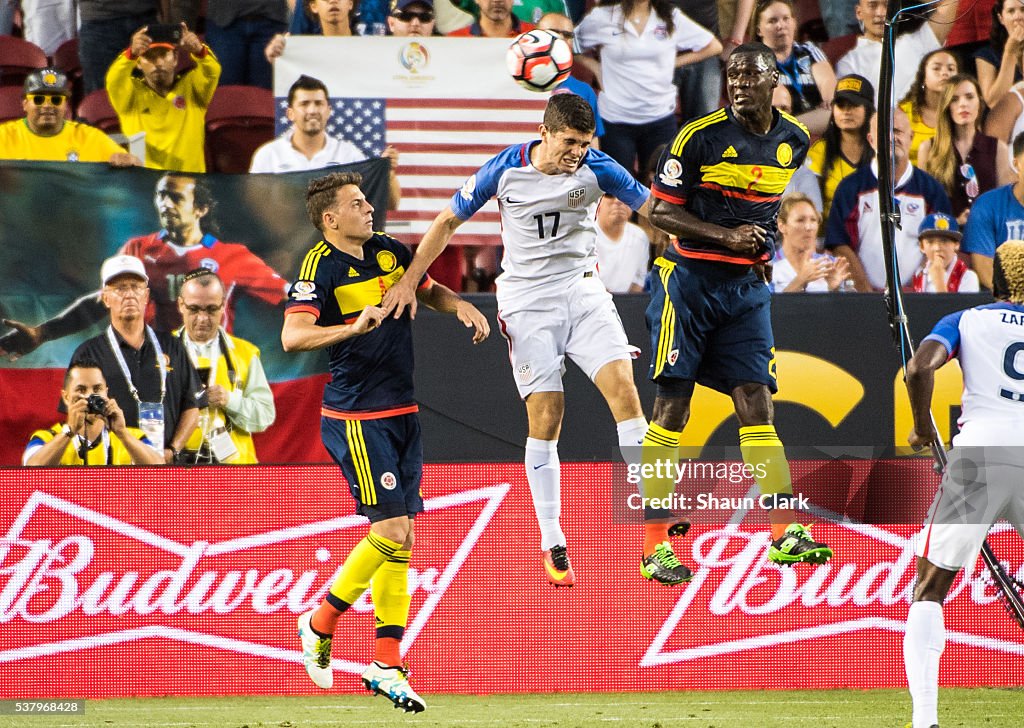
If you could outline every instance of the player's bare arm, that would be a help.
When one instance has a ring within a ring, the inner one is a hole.
[[[473,338],[473,343],[478,344],[485,340],[490,332],[489,324],[485,316],[473,305],[459,296],[453,291],[440,283],[433,281],[430,286],[419,290],[417,294],[418,301],[437,312],[453,314],[468,328],[474,329]]]
[[[941,343],[933,340],[925,340],[919,347],[907,366],[906,383],[910,400],[914,422],[914,427],[908,438],[910,445],[916,448],[923,448],[934,442],[938,436],[934,428],[930,408],[934,386],[934,373],[948,361],[949,353]]]
[[[393,312],[394,318],[399,319],[408,306],[411,318],[415,318],[417,307],[416,286],[432,263],[444,249],[457,229],[464,221],[458,218],[449,206],[438,214],[418,246],[409,268],[400,280],[386,292],[381,305],[385,316]]]
[[[325,327],[317,325],[315,317],[310,313],[301,311],[285,315],[281,338],[283,350],[287,352],[316,350],[369,332],[379,326],[385,315],[383,309],[377,306],[366,306],[353,323]]]
[[[696,241],[718,244],[740,253],[747,254],[756,253],[764,244],[767,238],[766,231],[758,225],[745,224],[735,228],[728,228],[701,220],[681,206],[659,199],[654,199],[651,209],[650,218],[652,224],[671,235]]]

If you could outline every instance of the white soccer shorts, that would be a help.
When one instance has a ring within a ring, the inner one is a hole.
[[[629,344],[613,300],[596,273],[586,276],[581,273],[570,279],[521,293],[499,289],[498,295],[500,328],[509,345],[509,356],[520,397],[524,399],[534,392],[561,392],[566,356],[570,359],[592,380],[604,365],[612,361],[633,359],[640,351]]]
[[[953,571],[974,563],[990,528],[998,519],[1005,518],[1024,538],[1024,447],[956,447],[951,451],[945,474],[931,506],[923,528],[917,538],[916,553],[938,567]]]

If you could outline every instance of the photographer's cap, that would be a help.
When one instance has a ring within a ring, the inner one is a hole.
[[[934,213],[925,217],[919,228],[918,237],[929,236],[944,237],[959,242],[962,238],[958,225],[955,219],[949,215],[942,213]]]
[[[149,279],[147,275],[142,261],[137,257],[126,255],[118,255],[107,259],[102,265],[100,275],[102,285],[106,285],[111,280],[121,275],[133,275],[148,283]]]

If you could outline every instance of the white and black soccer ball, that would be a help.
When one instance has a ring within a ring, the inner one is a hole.
[[[568,43],[557,35],[545,30],[531,30],[520,35],[511,43],[506,55],[507,70],[518,84],[532,91],[542,92],[549,91],[564,81],[570,75],[573,63],[573,52]]]

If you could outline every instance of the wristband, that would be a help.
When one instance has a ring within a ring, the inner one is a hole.
[[[66,423],[62,428],[62,432],[66,438],[70,440],[74,437],[74,433],[72,429]]]

